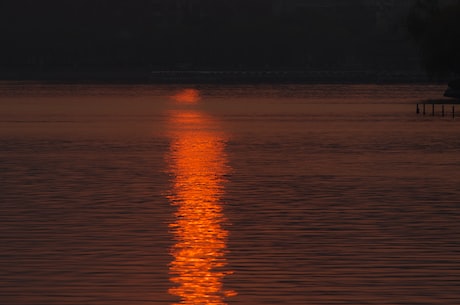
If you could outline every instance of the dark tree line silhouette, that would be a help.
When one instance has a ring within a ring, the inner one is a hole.
[[[438,1],[434,0],[417,0],[408,17],[408,30],[412,38],[419,47],[422,57],[423,63],[429,73],[433,76],[445,76],[451,74],[460,74],[460,1],[451,4],[440,8]]]

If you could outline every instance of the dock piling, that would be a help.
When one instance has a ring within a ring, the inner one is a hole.
[[[416,114],[418,115],[420,114],[424,116],[428,115],[432,117],[438,116],[441,117],[445,117],[451,115],[453,120],[456,116],[455,109],[456,105],[460,105],[460,99],[456,100],[438,99],[440,100],[427,100],[416,103]],[[432,111],[425,109],[431,105],[431,110]],[[451,111],[448,107],[451,105]],[[440,107],[438,109],[435,107]]]

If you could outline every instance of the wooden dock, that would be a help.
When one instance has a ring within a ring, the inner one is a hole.
[[[427,100],[416,104],[416,114],[420,114],[424,116],[428,115],[432,116],[439,115],[443,117],[450,116],[454,119],[456,116],[456,105],[459,105],[460,105],[460,99],[440,99],[438,100]],[[457,106],[458,109],[460,106]]]

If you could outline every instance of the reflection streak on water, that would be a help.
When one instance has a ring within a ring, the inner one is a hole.
[[[171,118],[172,140],[170,153],[168,161],[173,179],[173,186],[169,198],[173,205],[177,206],[175,223],[169,224],[176,241],[171,250],[174,260],[170,265],[171,281],[178,286],[169,289],[170,294],[181,297],[181,304],[226,304],[224,298],[236,294],[231,291],[225,291],[223,287],[223,278],[230,273],[223,268],[226,264],[225,255],[228,232],[221,225],[225,221],[220,200],[225,182],[223,178],[227,171],[224,149],[223,137],[216,131],[211,120],[199,112],[174,112]]]
[[[172,96],[172,99],[178,103],[187,104],[193,104],[197,103],[200,99],[200,95],[199,90],[195,89],[183,89]]]

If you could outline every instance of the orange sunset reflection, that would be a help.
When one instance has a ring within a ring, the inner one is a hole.
[[[194,89],[183,89],[172,96],[172,99],[179,103],[188,104],[193,104],[197,103],[200,99],[200,95],[198,90]]]
[[[223,278],[231,272],[223,268],[227,265],[225,257],[228,232],[221,226],[225,221],[222,205],[221,198],[224,191],[225,175],[228,171],[224,149],[224,136],[216,130],[216,125],[212,120],[201,113],[193,111],[179,111],[172,114],[170,122],[172,140],[168,157],[170,172],[173,177],[173,184],[169,198],[172,204],[177,207],[174,223],[169,224],[175,239],[175,244],[171,249],[171,253],[174,259],[170,266],[171,281],[176,285],[169,290],[170,294],[180,297],[181,301],[174,304],[206,304],[221,305],[226,304],[224,299],[237,293],[225,290],[223,286]]]

